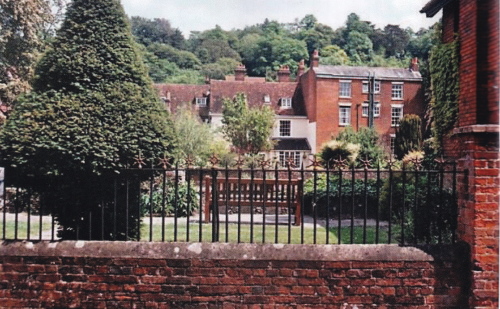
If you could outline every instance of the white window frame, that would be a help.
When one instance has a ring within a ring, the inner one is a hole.
[[[369,81],[363,81],[362,84],[362,93],[369,93],[369,90],[368,85],[369,87]],[[379,81],[375,81],[375,92],[373,93],[380,93],[381,86],[381,82]]]
[[[291,127],[291,120],[279,120],[279,136],[282,137],[290,137],[291,135],[292,128]],[[287,128],[283,125],[286,123],[288,123],[288,128]],[[288,135],[285,131],[286,128],[288,131]]]
[[[351,103],[339,103],[339,126],[350,126],[351,124]],[[345,116],[343,116],[343,111],[348,111],[348,114]],[[342,121],[345,120],[347,121]]]
[[[287,168],[287,164],[290,157],[292,157],[295,165],[294,168],[300,168],[302,163],[302,156],[303,156],[302,152],[298,151],[291,150],[289,151],[278,151],[278,159],[281,167],[286,168]]]
[[[352,81],[350,80],[340,80],[339,83],[339,97],[344,98],[350,98],[352,95]],[[348,85],[348,90],[349,91],[344,91],[347,90],[347,89],[343,89],[342,85]]]
[[[202,107],[208,106],[207,105],[207,97],[196,97],[196,105]]]
[[[263,96],[263,100],[264,104],[270,104],[271,102],[270,96],[271,95],[267,94]]]
[[[390,134],[390,151],[391,155],[394,155],[395,153],[395,141],[396,135],[394,134]]]
[[[402,82],[393,82],[391,85],[391,96],[392,100],[403,100],[404,94],[404,83]],[[396,87],[399,88],[401,89],[396,89]]]
[[[391,127],[397,127],[399,126],[399,122],[403,117],[404,113],[404,109],[403,104],[391,104]],[[399,115],[395,115],[395,109],[400,109]]]
[[[375,102],[374,105],[374,117],[380,117],[381,107],[380,102]],[[369,103],[365,102],[363,103],[362,104],[362,117],[368,117]],[[366,113],[365,111],[366,109]]]
[[[282,97],[281,100],[281,108],[288,109],[292,108],[292,98],[288,97]]]

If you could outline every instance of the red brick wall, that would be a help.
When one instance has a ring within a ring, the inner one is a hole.
[[[469,176],[463,180],[459,179],[458,183],[459,201],[459,221],[458,232],[459,238],[471,246],[471,260],[473,264],[471,271],[472,281],[471,288],[473,296],[470,300],[471,307],[479,307],[498,308],[499,250],[498,242],[499,236],[499,193],[500,181],[499,174],[500,168],[498,134],[470,132],[472,133],[461,133],[457,139],[462,145],[460,151],[459,168],[469,170]]]
[[[476,1],[472,0],[456,0],[447,5],[443,12],[444,40],[448,41],[450,37],[449,25],[458,23],[458,35],[460,46],[460,63],[459,67],[460,81],[459,116],[457,127],[446,141],[447,154],[458,161],[459,169],[468,170],[468,177],[458,181],[459,189],[459,223],[458,230],[459,238],[469,244],[471,252],[471,297],[469,301],[470,307],[498,308],[499,252],[498,242],[499,238],[499,189],[500,185],[499,170],[500,166],[499,153],[498,103],[499,67],[499,2],[495,0]]]
[[[478,61],[478,74],[477,78],[478,90],[478,117],[477,122],[481,124],[499,124],[499,77],[499,49],[500,39],[499,30],[499,4],[498,0],[484,0],[477,2],[478,8],[478,20],[483,21],[478,23],[478,37],[477,56],[479,60],[484,59],[484,61]]]
[[[351,103],[351,125],[356,131],[360,127],[368,127],[368,117],[362,117],[362,103],[368,102],[368,94],[362,92],[362,79],[351,79],[351,98],[339,98],[339,79],[329,79],[321,78],[316,81],[316,100],[317,112],[316,116],[317,126],[317,149],[319,151],[322,144],[330,140],[341,132],[345,127],[339,125],[339,103]],[[390,133],[395,133],[395,128],[391,127],[391,104],[404,104],[404,114],[417,114],[423,118],[425,109],[423,90],[421,86],[421,82],[407,81],[404,82],[403,100],[392,100],[391,94],[393,81],[382,80],[381,83],[381,89],[380,94],[375,94],[375,101],[379,101],[381,106],[381,116],[374,118],[374,126],[377,132],[384,137],[386,141],[390,141],[387,137]]]
[[[464,265],[462,249],[457,247],[435,248],[427,253],[419,249],[394,246],[295,246],[205,244],[194,244],[108,243],[80,243],[62,242],[51,248],[49,244],[36,244],[29,247],[21,243],[4,245],[0,257],[0,308],[42,307],[47,308],[292,308],[414,308],[456,308],[463,304],[467,283],[462,274]]]

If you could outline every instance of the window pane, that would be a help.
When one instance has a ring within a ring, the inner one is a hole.
[[[284,108],[291,108],[292,106],[292,99],[290,98],[281,98],[281,107]]]
[[[351,95],[351,82],[340,82],[339,87],[340,90],[339,95],[342,97],[350,97]]]
[[[291,121],[289,120],[280,120],[280,125],[279,130],[280,136],[291,136]]]
[[[391,114],[391,124],[394,128],[394,126],[399,126],[399,122],[400,120],[403,116],[403,111],[402,107],[392,107]]]
[[[392,99],[402,99],[403,97],[403,84],[392,84]]]
[[[342,125],[349,125],[350,123],[350,107],[346,106],[340,106],[339,109],[339,124]]]

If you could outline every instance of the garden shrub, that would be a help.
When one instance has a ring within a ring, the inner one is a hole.
[[[451,190],[443,186],[442,191],[438,175],[425,172],[419,172],[418,177],[416,172],[412,170],[403,172],[394,172],[392,177],[385,178],[381,191],[380,198],[381,219],[390,220],[394,223],[399,224],[404,221],[405,235],[406,240],[410,242],[424,241],[426,240],[435,241],[439,234],[439,230],[445,231],[442,237],[450,237],[454,220],[456,220],[456,203]]]
[[[327,189],[327,179],[326,174],[319,175],[316,180],[316,189],[314,185],[314,177],[307,179],[304,185],[304,213],[310,215],[314,213],[313,206],[317,207],[317,215],[320,217],[326,217],[329,206],[329,218],[338,218],[339,206],[342,201],[342,209],[341,216],[347,216],[350,218],[352,210],[353,200],[354,198],[354,213],[355,217],[363,218],[365,213],[365,202],[367,206],[367,216],[370,218],[375,218],[377,214],[377,207],[378,200],[377,193],[377,179],[367,179],[366,184],[364,179],[355,179],[353,184],[351,173],[347,171],[343,173],[341,181],[338,172],[333,172],[330,176],[328,190]],[[378,186],[381,187],[382,182],[378,182]],[[359,177],[359,173],[355,176]]]
[[[162,182],[157,182],[153,188],[153,194],[147,191],[141,193],[141,212],[143,216],[151,214],[149,213],[151,208],[154,215],[174,216],[181,217],[191,216],[198,207],[199,203],[198,195],[196,187],[192,182],[190,188],[186,182],[178,183],[176,190],[174,181],[167,180],[165,193],[163,191]],[[163,199],[165,199],[165,210],[163,213]],[[152,196],[152,205],[150,205],[151,197]]]

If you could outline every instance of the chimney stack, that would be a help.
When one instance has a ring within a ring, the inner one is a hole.
[[[290,82],[290,71],[289,66],[285,65],[284,66],[280,66],[282,67],[278,70],[278,82]]]
[[[413,71],[418,72],[419,70],[418,58],[416,57],[414,58],[412,58],[409,69],[411,70],[409,71]]]
[[[305,68],[304,59],[303,59],[299,62],[298,67],[297,74],[297,78],[301,78],[299,77],[304,74]]]
[[[318,50],[314,50],[313,55],[312,53],[311,67],[318,67],[319,65],[319,55]]]
[[[235,81],[244,81],[245,79],[246,72],[246,68],[243,64],[239,64],[235,69]]]

